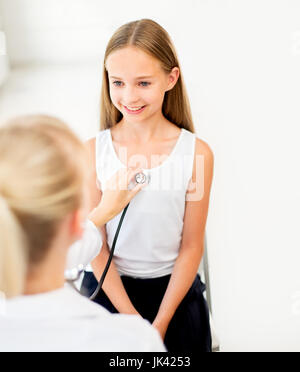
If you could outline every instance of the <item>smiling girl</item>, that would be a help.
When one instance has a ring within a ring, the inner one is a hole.
[[[103,287],[96,301],[114,313],[140,314],[157,328],[169,351],[185,352],[194,351],[211,351],[211,336],[207,303],[203,295],[205,287],[197,273],[204,251],[204,238],[213,174],[214,157],[209,145],[195,135],[189,102],[175,49],[166,31],[154,21],[146,19],[126,24],[116,31],[108,44],[104,60],[101,106],[101,132],[88,142],[91,168],[90,188],[94,205],[98,205],[101,195],[95,184],[101,188],[104,182],[120,168],[139,166],[147,176],[149,183],[130,204],[119,236],[114,258]],[[120,214],[106,224],[103,236],[105,243],[100,255],[93,262],[93,272],[86,272],[82,287],[91,293],[97,284],[95,277],[99,279],[104,268],[120,218]]]

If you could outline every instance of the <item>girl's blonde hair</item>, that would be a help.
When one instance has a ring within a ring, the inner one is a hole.
[[[82,143],[63,122],[55,118],[44,116],[27,116],[15,119],[0,129],[0,291],[9,297],[21,294],[25,283],[25,275],[32,265],[38,264],[44,259],[55,236],[60,222],[70,213],[80,208],[82,202],[83,192],[85,149]]]
[[[108,73],[106,67],[106,62],[109,55],[118,50],[130,46],[134,46],[140,49],[154,57],[161,62],[162,68],[166,73],[170,73],[174,67],[180,68],[177,54],[170,37],[164,28],[152,20],[147,19],[143,19],[138,21],[128,23],[119,28],[112,37],[109,42],[105,53],[101,97],[101,113],[100,124],[101,130],[110,128],[115,125],[122,119],[123,115],[113,104],[110,97]],[[181,73],[179,79],[175,87],[170,91],[166,92],[163,104],[163,115],[170,121],[179,127],[190,131],[194,133],[195,131],[188,97],[182,75]]]

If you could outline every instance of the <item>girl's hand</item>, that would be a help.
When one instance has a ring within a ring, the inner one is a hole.
[[[163,341],[164,341],[169,324],[168,324],[164,322],[159,322],[156,318],[152,324],[152,326],[156,328],[159,332]]]
[[[130,182],[134,179],[135,175],[143,171],[139,168],[122,168],[111,177],[103,186],[101,202],[99,204],[89,215],[89,219],[93,221],[97,227],[103,226],[110,220],[120,213],[129,203],[136,195],[141,189],[147,185],[147,183],[143,184],[137,184],[134,188],[130,190],[128,189]]]

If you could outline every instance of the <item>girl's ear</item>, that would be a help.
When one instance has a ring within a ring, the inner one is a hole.
[[[174,67],[171,72],[168,76],[168,83],[167,90],[165,91],[169,91],[173,89],[177,82],[179,78],[180,74],[180,69],[178,67]]]

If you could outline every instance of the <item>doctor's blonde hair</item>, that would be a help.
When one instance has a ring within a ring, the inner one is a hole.
[[[118,50],[130,46],[135,46],[160,61],[163,69],[167,74],[171,72],[175,66],[180,69],[179,62],[175,48],[169,35],[164,28],[154,21],[149,19],[143,19],[141,20],[128,23],[120,27],[111,38],[107,46],[104,59],[103,76],[102,81],[100,127],[101,130],[110,128],[117,124],[122,118],[122,114],[113,104],[110,97],[108,73],[106,67],[106,62],[109,55]],[[180,73],[177,83],[171,91],[166,92],[162,108],[163,114],[170,122],[195,134],[190,105],[182,74]]]
[[[80,208],[82,201],[83,193],[85,149],[83,144],[71,131],[65,124],[58,119],[46,116],[28,116],[15,119],[0,129],[0,289],[8,298],[21,294],[24,288],[26,275],[31,266],[39,263],[45,258],[51,243],[55,236],[60,222],[70,213]]]

